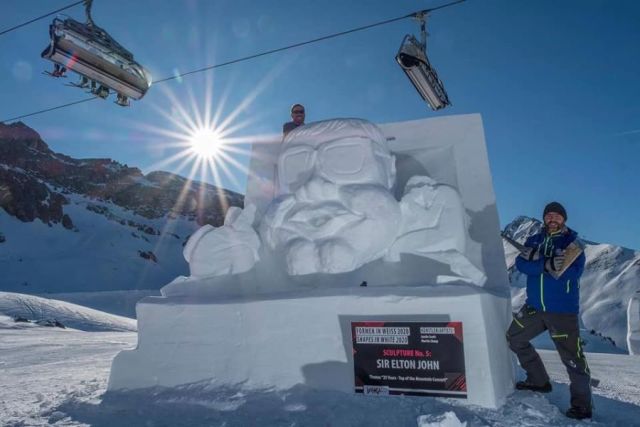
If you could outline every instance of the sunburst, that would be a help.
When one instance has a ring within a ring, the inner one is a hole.
[[[231,88],[227,87],[220,95],[214,97],[213,82],[213,73],[207,73],[203,88],[198,90],[204,100],[201,104],[197,102],[193,88],[185,83],[175,89],[180,92],[181,98],[167,86],[160,87],[167,101],[163,106],[151,104],[152,108],[161,116],[167,127],[163,128],[142,123],[135,124],[135,127],[154,136],[155,147],[172,152],[165,158],[146,169],[150,170],[170,169],[180,173],[186,169],[187,180],[174,207],[174,211],[181,211],[188,195],[194,191],[193,181],[199,181],[198,196],[198,206],[204,206],[200,203],[206,192],[207,182],[212,182],[218,189],[219,204],[225,212],[228,205],[222,183],[229,183],[236,189],[242,188],[239,177],[249,176],[247,157],[251,155],[250,144],[272,140],[274,135],[262,135],[238,136],[261,118],[255,114],[249,119],[242,119],[241,115],[271,83],[276,76],[288,65],[285,61],[271,70],[239,104],[227,114],[223,113]],[[213,106],[214,98],[217,106],[214,112]],[[167,103],[172,108],[166,109]]]

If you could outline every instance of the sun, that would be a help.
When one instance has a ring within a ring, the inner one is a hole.
[[[205,159],[213,159],[219,156],[220,153],[224,144],[224,141],[220,133],[213,128],[204,127],[196,129],[192,132],[188,140],[190,146],[190,150],[199,157]]]

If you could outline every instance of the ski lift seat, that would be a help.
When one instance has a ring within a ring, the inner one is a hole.
[[[59,65],[75,72],[119,94],[120,99],[130,98],[136,100],[141,99],[145,94],[151,85],[151,77],[145,69],[133,59],[133,55],[116,42],[106,31],[94,25],[80,23],[70,18],[63,20],[55,18],[50,27],[51,40],[49,46],[42,52],[41,56]],[[120,101],[120,105],[129,104]]]
[[[451,104],[443,84],[440,80],[435,70],[430,64],[425,51],[425,44],[420,42],[412,35],[406,35],[402,42],[396,57],[397,62],[425,101],[427,101],[430,106],[433,110],[438,110]]]

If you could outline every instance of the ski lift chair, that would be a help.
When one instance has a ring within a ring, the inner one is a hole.
[[[443,84],[438,77],[436,71],[430,64],[426,54],[426,13],[418,13],[415,17],[421,22],[421,39],[420,43],[413,35],[406,35],[396,56],[396,60],[421,96],[430,106],[434,111],[444,108],[450,104],[448,96]]]
[[[133,55],[114,40],[106,31],[94,24],[90,14],[92,0],[85,0],[87,23],[83,24],[71,18],[62,20],[55,18],[50,26],[50,45],[41,53],[42,57],[53,62],[55,67],[63,67],[80,75],[80,82],[72,85],[83,88],[90,88],[90,92],[99,97],[106,98],[112,90],[117,96],[116,103],[123,106],[129,105],[129,99],[139,100],[143,97],[151,85],[151,76],[141,65],[134,60]]]

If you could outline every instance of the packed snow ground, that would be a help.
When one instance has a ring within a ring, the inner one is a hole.
[[[91,332],[17,324],[10,318],[0,315],[0,425],[13,427],[49,425],[68,426],[333,426],[459,426],[564,426],[583,425],[565,418],[562,412],[568,405],[569,396],[567,375],[555,351],[542,350],[541,354],[552,378],[554,391],[546,396],[525,392],[514,392],[502,408],[495,410],[466,406],[462,400],[438,398],[375,397],[316,391],[299,387],[283,392],[244,392],[240,389],[220,390],[207,383],[193,384],[175,389],[156,389],[122,393],[105,393],[112,359],[119,351],[136,346],[136,334],[131,332]],[[640,425],[640,359],[636,356],[588,353],[587,357],[595,377],[601,380],[600,386],[594,390],[595,418],[590,424],[627,426]]]

